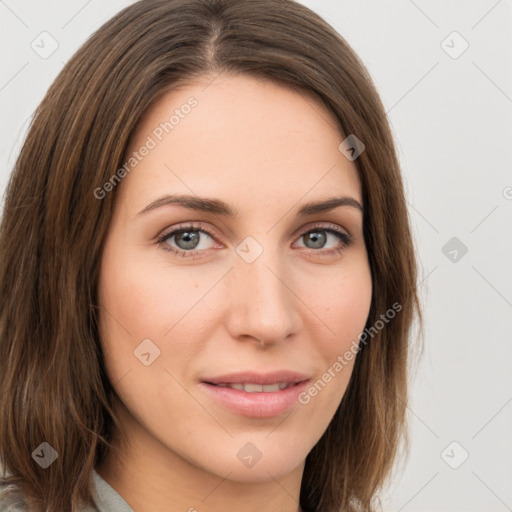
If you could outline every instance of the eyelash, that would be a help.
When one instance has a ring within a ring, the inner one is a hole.
[[[182,226],[159,236],[156,243],[164,250],[181,257],[190,257],[194,258],[201,257],[201,253],[205,252],[205,250],[196,250],[186,251],[171,247],[165,242],[170,238],[177,233],[185,231],[197,231],[205,233],[210,237],[215,240],[215,236],[210,231],[200,224],[191,223],[190,225]],[[318,225],[308,229],[299,235],[300,238],[307,234],[318,231],[322,231],[334,234],[342,243],[341,247],[326,250],[318,249],[309,249],[309,254],[323,253],[323,256],[328,256],[336,253],[340,253],[352,244],[353,240],[352,236],[347,233],[340,230],[333,223],[326,226]]]

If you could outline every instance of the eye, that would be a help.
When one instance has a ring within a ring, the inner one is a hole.
[[[191,225],[181,227],[163,235],[159,238],[157,242],[166,251],[185,257],[197,256],[197,253],[208,249],[208,247],[201,246],[205,241],[200,239],[205,238],[213,240],[213,235],[202,227],[191,224]],[[178,247],[174,247],[169,243],[173,238],[175,243]]]
[[[165,250],[181,257],[201,257],[201,254],[209,249],[208,244],[208,240],[213,241],[215,236],[201,225],[190,224],[190,225],[180,227],[162,235],[157,239],[157,244]],[[304,240],[305,245],[301,246],[309,250],[310,254],[326,256],[343,251],[346,248],[352,244],[352,236],[342,230],[332,223],[326,226],[319,225],[301,233],[299,237],[300,241]],[[326,248],[325,245],[331,238],[331,246]]]
[[[319,252],[323,255],[327,256],[335,253],[339,253],[351,245],[352,241],[352,236],[342,230],[335,225],[331,224],[325,226],[318,225],[301,234],[299,240],[305,244],[306,248],[310,249],[309,253],[315,253]],[[328,241],[330,237],[333,244],[331,247],[324,247]],[[322,252],[318,250],[322,248]]]

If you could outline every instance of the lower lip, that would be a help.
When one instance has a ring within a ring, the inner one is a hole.
[[[282,390],[271,392],[248,392],[225,387],[220,387],[204,382],[200,383],[205,392],[220,404],[242,416],[258,418],[265,418],[277,416],[287,411],[294,403],[298,403],[298,395],[306,388],[308,381],[302,381]]]

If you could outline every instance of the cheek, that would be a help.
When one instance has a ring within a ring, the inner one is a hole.
[[[183,317],[199,295],[198,284],[194,282],[186,272],[171,272],[160,263],[146,257],[138,247],[130,250],[129,245],[125,251],[105,251],[100,290],[100,302],[112,316],[106,323],[115,320],[131,334],[134,341],[141,337],[154,337],[160,339]]]
[[[200,340],[208,338],[202,335],[196,320],[200,316],[203,331],[209,327],[208,315],[213,315],[215,311],[208,311],[202,298],[219,277],[215,274],[212,278],[199,275],[193,276],[188,272],[165,265],[165,259],[148,257],[143,251],[148,249],[126,244],[118,251],[113,243],[104,250],[98,293],[100,304],[100,333],[106,366],[113,382],[117,381],[129,371],[139,371],[143,367],[135,357],[140,347],[150,347],[158,356],[150,366],[154,367],[172,368],[179,359],[181,366],[186,366],[202,347]],[[140,345],[148,338],[153,344]]]
[[[370,309],[372,296],[372,283],[370,270],[368,265],[362,262],[356,265],[348,265],[337,274],[331,271],[331,276],[318,282],[322,286],[320,294],[317,286],[309,295],[309,302],[316,305],[313,309],[321,320],[323,336],[315,338],[321,340],[324,356],[335,357],[347,349],[351,344],[353,340],[358,341],[359,335],[364,329]]]
[[[329,313],[328,320],[332,325],[340,340],[354,339],[358,340],[358,336],[364,328],[369,313],[372,293],[371,280],[362,279],[358,281],[350,280],[342,287],[340,292],[332,298],[332,309]]]
[[[314,340],[314,349],[312,356],[316,363],[317,374],[313,382],[299,397],[299,401],[308,413],[310,420],[306,420],[304,426],[313,436],[320,437],[335,413],[344,395],[351,377],[358,351],[359,336],[364,329],[371,305],[372,285],[370,268],[365,264],[344,267],[333,279],[323,281],[323,293],[316,292],[310,295],[311,301],[315,301],[313,310],[321,320],[318,325],[316,334],[311,335]]]

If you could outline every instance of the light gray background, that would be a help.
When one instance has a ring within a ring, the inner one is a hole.
[[[512,511],[512,441],[511,238],[512,181],[511,168],[512,117],[512,0],[428,1],[315,0],[302,2],[320,14],[347,39],[371,72],[389,116],[402,163],[412,225],[421,261],[421,289],[426,325],[426,350],[411,382],[412,396],[409,408],[412,440],[411,455],[384,495],[384,511]],[[131,1],[65,0],[48,2],[0,0],[1,47],[0,106],[1,124],[0,147],[0,190],[2,194],[34,109],[65,62],[95,29]],[[46,30],[59,43],[56,51],[44,60],[31,47],[32,40],[42,48],[40,34]],[[463,461],[465,451],[470,455],[457,469],[452,469]],[[455,245],[442,248],[455,236]],[[470,45],[460,56],[465,43]],[[461,242],[468,248],[464,255]]]

